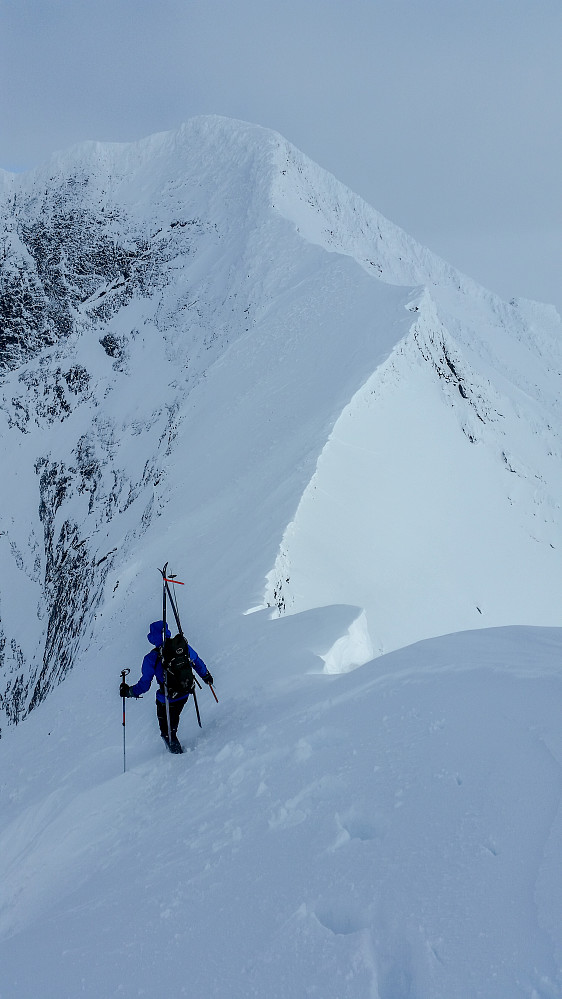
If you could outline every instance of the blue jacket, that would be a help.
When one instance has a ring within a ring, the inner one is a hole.
[[[154,676],[163,687],[164,681],[164,674],[158,647],[155,647],[143,659],[140,680],[134,685],[130,687],[130,696],[137,697],[149,690]],[[149,633],[147,637],[149,642],[155,646],[162,645],[163,621],[151,623]],[[196,671],[202,679],[209,673],[205,663],[188,643],[189,655]],[[155,698],[162,703],[166,703],[163,691],[159,689]],[[176,701],[186,700],[189,694],[170,700],[170,704]],[[172,636],[166,624],[166,637]]]

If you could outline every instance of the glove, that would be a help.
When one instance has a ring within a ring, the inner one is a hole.
[[[212,674],[208,671],[206,675],[202,678],[204,683],[208,685],[213,685],[214,682]]]
[[[127,698],[132,696],[130,687],[126,682],[122,681],[119,689],[119,693],[121,697],[127,697]]]

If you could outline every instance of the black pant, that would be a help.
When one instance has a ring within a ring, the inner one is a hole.
[[[169,702],[170,723],[172,738],[176,736],[177,728],[179,723],[180,715],[188,699],[188,697],[178,701]],[[166,704],[157,700],[156,703],[157,716],[160,729],[161,735],[168,739],[168,724],[167,719]]]

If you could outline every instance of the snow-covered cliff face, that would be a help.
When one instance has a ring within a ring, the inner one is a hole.
[[[155,616],[143,575],[169,556],[169,544],[184,554],[198,587],[191,606],[203,629],[227,610],[235,614],[262,602],[284,611],[330,602],[357,603],[357,627],[337,662],[342,669],[369,655],[368,651],[480,623],[517,623],[532,597],[533,611],[523,623],[551,624],[560,592],[560,324],[544,307],[502,303],[425,250],[278,136],[264,129],[218,118],[202,118],[134,145],[87,144],[53,158],[44,168],[22,177],[2,175],[0,287],[1,448],[0,703],[8,723],[16,722],[45,697],[92,643],[104,648],[103,615],[115,607],[120,627],[131,627],[131,613]],[[337,450],[342,420],[354,428],[344,450],[360,459],[349,464]],[[511,587],[499,610],[491,595],[508,576]],[[427,564],[418,588],[410,586],[414,567]],[[487,562],[477,570],[484,544]]]

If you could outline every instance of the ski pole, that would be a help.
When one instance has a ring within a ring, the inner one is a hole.
[[[125,701],[126,699],[124,695],[122,699],[123,703],[122,721],[123,729],[123,772],[126,773],[126,753],[125,730],[126,721],[125,710]],[[130,669],[126,668],[121,671],[121,679],[123,684],[125,681],[125,677],[130,673]]]
[[[218,698],[215,692],[212,684],[209,684],[210,689],[214,697],[216,702],[218,703]]]

